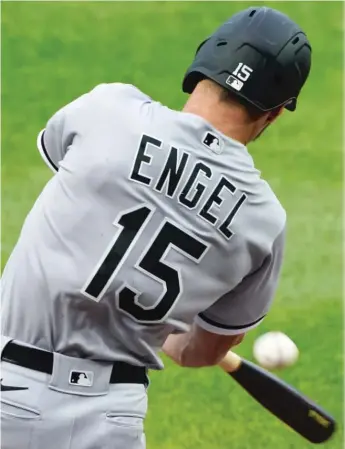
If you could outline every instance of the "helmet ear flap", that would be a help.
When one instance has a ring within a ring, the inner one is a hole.
[[[291,111],[295,111],[296,109],[297,104],[297,100],[295,98],[291,99],[288,103],[286,103],[284,107],[288,110]]]

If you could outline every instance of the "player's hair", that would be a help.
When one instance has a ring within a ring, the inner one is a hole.
[[[240,107],[245,110],[250,119],[254,121],[262,117],[265,113],[249,102],[243,98],[230,91],[214,81],[210,79],[205,76],[200,76],[198,83],[202,82],[207,83],[208,88],[212,89],[216,93],[217,93],[220,101],[233,106]]]
[[[234,105],[238,106],[240,105],[247,113],[251,120],[256,120],[263,116],[264,112],[259,109],[252,104],[245,100],[245,99],[222,87],[220,93],[220,101],[225,103]]]

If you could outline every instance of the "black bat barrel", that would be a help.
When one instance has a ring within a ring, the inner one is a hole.
[[[328,440],[332,436],[335,431],[336,426],[335,421],[330,415],[317,405],[288,384],[272,374],[249,361],[243,360],[240,368],[236,371],[229,374],[253,397],[262,405],[277,417],[309,441],[313,443],[322,443]]]

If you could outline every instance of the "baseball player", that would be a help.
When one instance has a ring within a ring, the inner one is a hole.
[[[164,369],[158,353],[162,350],[179,365],[185,367],[204,367],[218,364],[230,348],[240,342],[248,331],[259,325],[269,310],[276,288],[282,263],[286,216],[283,208],[269,186],[261,177],[246,146],[255,139],[286,110],[295,111],[298,95],[308,76],[311,62],[311,47],[305,34],[290,18],[275,10],[264,7],[253,7],[236,14],[200,45],[183,81],[183,91],[191,95],[182,111],[174,111],[153,100],[133,86],[117,83],[100,85],[61,109],[50,119],[38,139],[39,151],[55,174],[42,191],[25,221],[19,238],[5,268],[2,279],[2,378],[1,385],[2,449],[141,449],[145,448],[144,421],[147,408],[148,370]]]

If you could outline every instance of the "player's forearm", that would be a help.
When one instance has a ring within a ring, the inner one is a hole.
[[[196,368],[214,366],[220,362],[229,348],[227,347],[221,350],[210,347],[195,340],[193,332],[191,331],[184,334],[174,335],[169,336],[163,346],[163,350],[166,355],[171,358],[174,362],[183,367]]]
[[[174,335],[170,335],[167,339],[162,348],[165,354],[171,358],[177,364],[184,367],[204,367],[217,365],[231,348],[239,344],[244,339],[244,334],[227,336],[212,334],[194,325],[189,331],[183,334]]]
[[[173,335],[169,335],[162,348],[163,352],[177,364],[183,367],[198,367],[211,366],[215,363],[209,363],[206,359],[203,354],[200,354],[193,350],[193,346],[190,332],[183,334]]]

